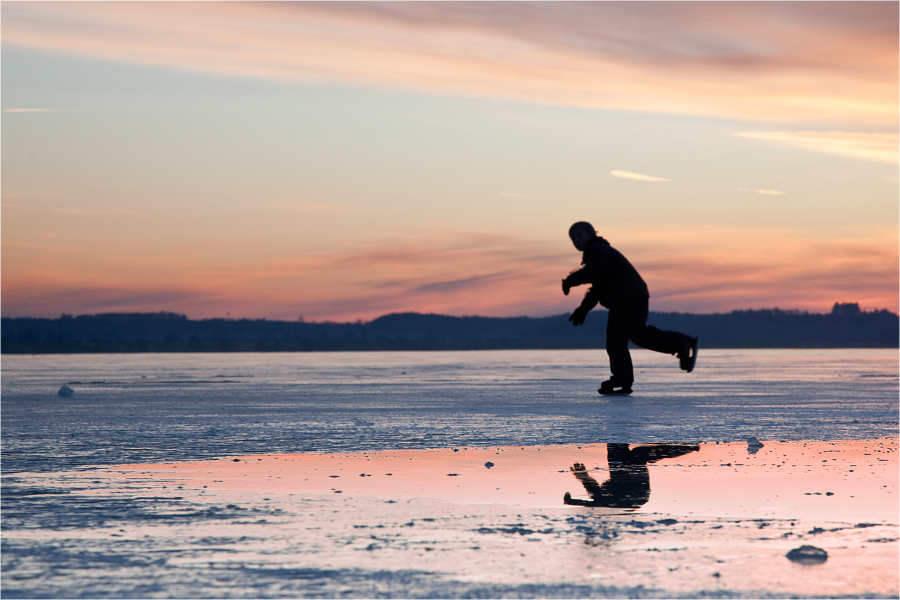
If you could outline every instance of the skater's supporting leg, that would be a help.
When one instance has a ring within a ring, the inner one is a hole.
[[[633,328],[633,318],[625,307],[617,307],[609,309],[606,336],[606,347],[609,358],[612,378],[617,384],[630,386],[634,382],[633,366],[628,346],[629,337]]]

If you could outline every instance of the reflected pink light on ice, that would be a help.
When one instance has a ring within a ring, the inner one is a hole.
[[[573,498],[589,498],[569,468],[575,463],[583,463],[589,473],[599,484],[610,478],[606,444],[574,446],[478,448],[384,451],[361,455],[315,454],[254,455],[207,461],[110,467],[115,477],[172,482],[187,488],[234,493],[277,495],[336,495],[401,500],[425,498],[460,504],[498,504],[545,508],[563,507],[563,495],[569,491]],[[823,519],[837,521],[898,522],[897,496],[898,480],[897,440],[782,443],[768,441],[755,455],[749,452],[745,443],[701,444],[698,451],[675,458],[666,458],[648,465],[650,499],[638,509],[597,507],[589,510],[616,514],[638,512],[693,516]]]
[[[131,515],[120,525],[69,530],[32,528],[15,531],[16,539],[43,539],[71,547],[73,536],[95,547],[114,538],[113,552],[167,552],[198,577],[221,576],[220,569],[304,569],[427,572],[445,580],[513,585],[592,585],[659,590],[694,598],[712,592],[749,597],[774,594],[816,597],[895,597],[897,592],[898,442],[895,438],[866,441],[765,443],[754,454],[746,443],[704,443],[681,455],[669,445],[616,445],[613,457],[648,456],[635,450],[656,448],[658,461],[647,461],[650,495],[636,510],[567,506],[562,501],[565,491],[583,499],[587,495],[569,468],[578,461],[600,485],[610,476],[609,445],[440,449],[371,452],[366,454],[266,454],[190,462],[121,465],[78,472],[19,474],[36,487],[70,485],[74,496],[115,502]],[[823,565],[799,565],[785,558],[790,549],[809,544],[826,549],[829,558]],[[172,565],[151,564],[152,575],[164,578]]]

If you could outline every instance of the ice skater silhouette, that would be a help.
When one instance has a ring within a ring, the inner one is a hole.
[[[562,282],[563,293],[567,296],[571,287],[586,284],[592,284],[580,306],[574,310],[569,319],[576,326],[583,324],[588,312],[599,303],[609,310],[606,337],[606,347],[610,362],[611,378],[603,382],[598,392],[602,394],[631,394],[634,380],[633,366],[628,346],[629,340],[644,348],[678,356],[681,369],[691,372],[696,362],[698,339],[678,332],[664,331],[652,326],[647,326],[649,294],[647,286],[636,270],[623,255],[597,234],[593,226],[586,222],[576,222],[569,228],[569,236],[576,249],[583,252],[582,267],[569,274]]]
[[[698,445],[681,445],[659,444],[640,446],[629,451],[629,444],[607,444],[607,456],[610,478],[601,485],[589,475],[583,464],[575,463],[570,469],[591,497],[591,500],[573,499],[568,491],[564,496],[564,504],[595,507],[637,508],[649,501],[650,491],[649,473],[646,465],[662,459],[677,457],[700,449]]]

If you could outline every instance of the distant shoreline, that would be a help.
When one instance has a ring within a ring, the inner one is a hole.
[[[566,314],[547,317],[459,317],[413,313],[392,313],[368,322],[346,323],[315,323],[241,319],[215,319],[193,320],[175,313],[113,313],[73,317],[65,315],[57,319],[35,318],[2,318],[1,354],[53,354],[166,352],[267,352],[532,349],[596,349],[605,347],[606,310],[594,310],[582,327],[572,327]],[[647,323],[663,329],[681,331],[700,338],[703,348],[897,348],[900,344],[900,321],[898,315],[886,310],[862,312],[856,303],[836,304],[828,315],[775,309],[735,311],[722,314],[651,313]]]

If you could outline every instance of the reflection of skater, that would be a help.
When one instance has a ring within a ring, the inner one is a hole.
[[[607,444],[607,449],[610,478],[601,485],[589,475],[583,464],[575,463],[570,469],[591,497],[591,500],[573,499],[568,491],[564,496],[564,504],[597,507],[637,508],[646,503],[650,495],[649,473],[646,465],[662,459],[676,457],[699,450],[699,446],[658,444],[642,446],[629,450],[628,444]]]
[[[693,370],[697,352],[697,339],[678,332],[665,331],[647,325],[649,293],[646,284],[629,261],[603,238],[598,236],[592,225],[586,222],[577,222],[570,227],[569,235],[576,248],[583,252],[582,267],[565,278],[562,283],[563,291],[567,296],[571,287],[586,284],[592,284],[580,306],[574,310],[569,320],[577,327],[585,321],[587,313],[599,303],[609,310],[608,317],[606,347],[610,359],[611,378],[603,383],[598,391],[602,394],[614,393],[629,394],[634,380],[632,360],[628,348],[629,340],[644,348],[678,356],[681,368],[689,372]]]

